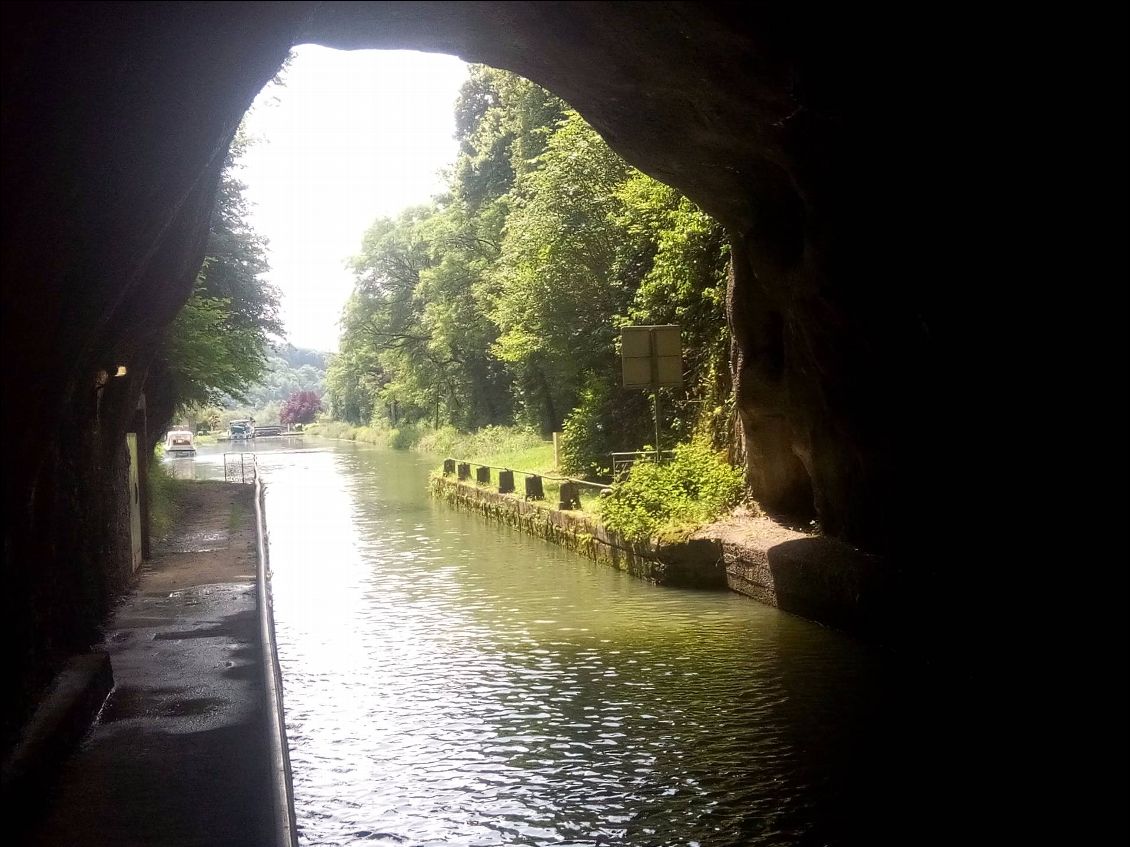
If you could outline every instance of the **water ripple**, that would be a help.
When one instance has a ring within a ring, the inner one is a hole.
[[[841,696],[841,692],[866,690],[869,663],[856,646],[835,634],[733,595],[660,589],[425,498],[425,466],[416,458],[376,451],[343,450],[304,454],[293,464],[280,458],[267,467],[272,579],[300,836],[304,844],[495,845],[708,845],[834,843],[837,835],[826,827],[848,782],[869,702],[866,696]]]

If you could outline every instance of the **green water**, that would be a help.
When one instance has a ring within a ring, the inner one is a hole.
[[[489,845],[494,844],[658,845],[837,844],[871,840],[906,810],[893,808],[893,787],[914,777],[902,746],[889,662],[842,635],[734,594],[658,588],[427,497],[426,480],[434,459],[345,443],[314,441],[314,452],[258,452],[267,488],[267,513],[277,629],[299,827],[303,844]],[[216,476],[219,449],[202,451],[195,461],[196,476]]]

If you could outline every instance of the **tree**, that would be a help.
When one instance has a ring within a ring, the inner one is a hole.
[[[206,248],[206,256],[191,297],[168,330],[164,356],[171,394],[177,406],[221,404],[230,397],[244,399],[246,390],[258,381],[266,369],[270,337],[283,333],[278,314],[278,293],[262,278],[269,268],[266,257],[266,241],[247,223],[246,185],[238,179],[238,159],[248,144],[241,131],[233,142],[221,181]]]
[[[340,350],[326,373],[327,398],[335,416],[354,424],[442,419],[464,430],[516,421],[548,431],[566,426],[573,448],[565,459],[574,471],[590,473],[606,465],[608,451],[642,446],[654,431],[644,394],[619,390],[618,329],[625,324],[678,323],[684,329],[686,390],[664,398],[666,434],[687,437],[708,412],[714,432],[725,435],[730,385],[725,378],[728,340],[723,308],[728,250],[723,229],[681,194],[629,166],[566,103],[512,73],[475,66],[456,103],[456,135],[461,147],[446,193],[428,204],[373,223],[353,264],[356,286],[343,314]]]
[[[287,426],[294,424],[305,424],[312,423],[322,408],[321,400],[314,391],[298,391],[291,395],[287,400],[280,411],[279,416],[280,423]]]
[[[491,274],[489,315],[501,332],[493,352],[516,371],[531,423],[537,422],[544,431],[557,430],[577,399],[587,374],[613,371],[618,318],[625,313],[639,281],[636,258],[646,238],[626,231],[616,223],[623,206],[615,191],[629,173],[629,168],[576,113],[571,113],[556,129],[538,160],[539,168],[521,176],[514,189],[500,257]]]

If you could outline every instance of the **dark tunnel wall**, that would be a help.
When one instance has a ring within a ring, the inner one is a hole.
[[[202,256],[211,204],[225,150],[244,111],[295,43],[314,42],[337,48],[406,48],[448,53],[522,73],[571,102],[632,164],[684,191],[727,226],[734,250],[728,310],[733,332],[733,367],[748,475],[754,494],[770,509],[819,518],[826,533],[886,555],[892,575],[917,575],[903,589],[930,582],[932,562],[918,547],[941,519],[933,507],[945,494],[943,480],[961,472],[938,438],[955,381],[941,373],[938,323],[954,280],[917,254],[925,221],[937,219],[943,157],[955,130],[934,114],[973,89],[972,76],[938,62],[947,49],[872,12],[788,4],[594,3],[48,3],[7,5],[3,33],[3,245],[4,435],[11,459],[4,480],[4,605],[12,676],[34,693],[61,657],[89,643],[111,592],[126,578],[120,524],[124,501],[122,437],[144,388],[155,427],[170,414],[154,353],[162,331],[187,297]],[[6,704],[5,739],[27,709],[29,694]],[[129,373],[97,392],[96,375],[123,364]]]

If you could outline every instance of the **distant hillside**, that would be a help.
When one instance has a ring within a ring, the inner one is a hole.
[[[312,390],[321,395],[324,391],[324,380],[329,353],[284,344],[274,348],[268,358],[268,369],[260,383],[249,390],[247,394],[249,403],[253,408],[263,408],[273,403],[282,403],[297,391]]]
[[[292,369],[297,369],[305,365],[309,365],[320,371],[324,371],[328,365],[329,353],[303,348],[296,347],[288,343],[274,348],[274,355],[283,359]]]

